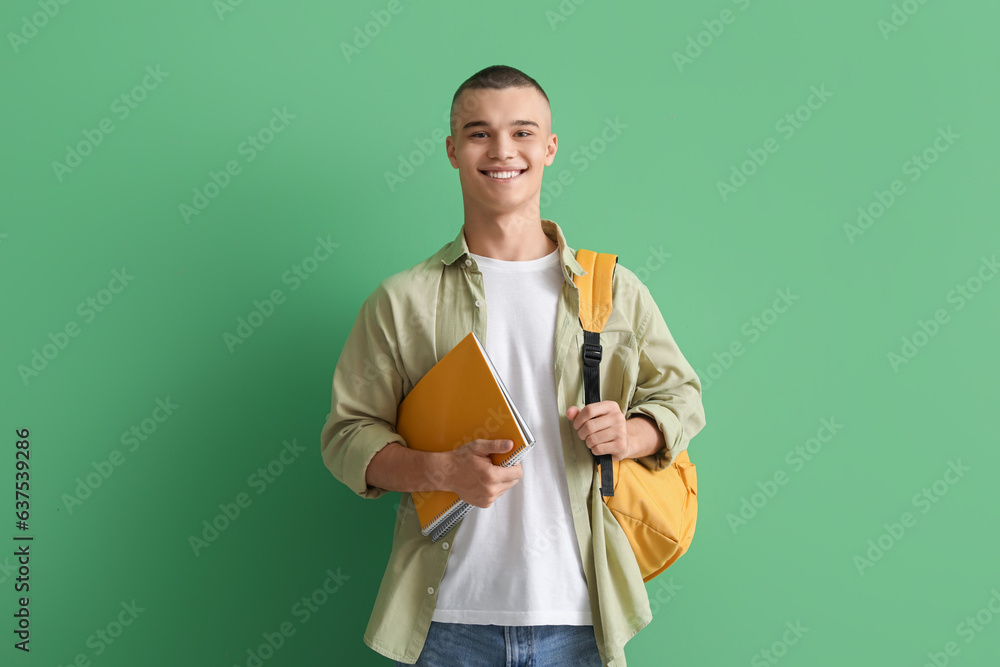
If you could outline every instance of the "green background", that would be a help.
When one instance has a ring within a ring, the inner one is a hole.
[[[288,620],[296,630],[266,665],[387,665],[361,641],[389,553],[397,495],[366,503],[333,478],[320,459],[319,434],[330,407],[331,372],[361,303],[382,278],[419,262],[453,239],[463,221],[459,180],[435,136],[460,82],[488,64],[514,65],[538,80],[550,97],[560,150],[545,183],[569,170],[573,183],[543,201],[542,215],[561,224],[571,246],[611,252],[647,282],[683,352],[702,377],[708,426],[690,444],[699,475],[700,517],[691,552],[647,586],[656,616],[625,649],[630,665],[772,665],[760,651],[775,650],[784,665],[921,665],[955,641],[949,665],[994,665],[1000,642],[998,547],[996,379],[1000,284],[984,261],[998,252],[997,3],[944,3],[850,2],[827,4],[721,0],[697,5],[604,2],[402,3],[399,14],[385,14],[388,3],[242,2],[223,13],[208,0],[152,4],[115,1],[61,5],[12,0],[1,6],[0,269],[3,540],[31,534],[31,654],[13,650],[14,558],[0,556],[5,665],[68,665],[81,653],[95,665],[246,665],[248,651]],[[26,534],[14,528],[14,429],[31,429],[31,521]],[[253,502],[197,556],[188,540],[243,491]],[[223,336],[276,288],[286,299],[243,343],[228,347]],[[232,159],[241,171],[187,222],[180,210]],[[135,278],[90,321],[77,309],[123,268]],[[306,449],[257,495],[247,478],[277,458],[286,440]],[[320,237],[339,246],[296,290],[282,276],[312,254]],[[114,127],[69,174],[53,168],[106,117]],[[718,186],[771,137],[779,149],[724,197]],[[292,607],[322,585],[329,569],[341,577],[340,588],[303,623]],[[178,407],[132,452],[120,440],[169,398]],[[270,123],[275,108],[295,116],[252,161],[240,145]],[[853,237],[846,229],[898,179],[905,189],[878,219]],[[35,376],[19,371],[72,321],[80,330]],[[65,499],[117,449],[124,460],[82,503]],[[87,641],[133,601],[143,610],[112,644]],[[825,418],[843,427],[804,465],[788,456],[815,436]],[[904,364],[889,362],[939,309],[947,318]],[[165,74],[122,119],[120,96],[141,85],[149,66]],[[374,38],[348,58],[343,50],[367,25]],[[880,538],[890,548],[867,568],[857,563]],[[923,152],[935,160],[915,181],[907,170]],[[597,141],[610,118],[625,126],[612,143]],[[797,297],[783,313],[768,312],[781,289]],[[797,109],[804,120],[791,136],[777,124]],[[907,511],[914,517],[898,540],[886,531]],[[793,645],[783,643],[787,622],[809,629]],[[403,160],[415,168],[401,183],[386,184]],[[957,137],[938,155],[933,141],[948,128]],[[831,97],[806,111],[813,85]],[[957,285],[979,289],[958,307]],[[950,462],[969,469],[945,482]],[[408,156],[431,142],[431,157]],[[927,487],[936,502],[914,500]]]

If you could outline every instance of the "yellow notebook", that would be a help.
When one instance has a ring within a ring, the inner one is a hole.
[[[420,379],[398,407],[396,430],[412,449],[437,452],[451,451],[474,439],[509,439],[515,444],[510,451],[491,455],[496,465],[510,466],[517,464],[536,441],[519,413],[483,346],[474,332],[470,332]],[[411,493],[423,532],[436,542],[461,520],[473,506],[461,500],[456,493],[442,490],[430,490]]]

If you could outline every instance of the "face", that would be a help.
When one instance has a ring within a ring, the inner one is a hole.
[[[454,168],[458,169],[466,208],[473,207],[486,214],[506,214],[523,210],[530,218],[532,209],[536,218],[544,167],[552,165],[557,149],[557,136],[551,133],[551,113],[546,99],[534,87],[518,87],[499,90],[465,90],[457,101],[457,110],[452,134],[446,142],[448,156]]]

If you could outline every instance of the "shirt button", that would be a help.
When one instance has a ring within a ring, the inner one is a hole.
[[[469,260],[468,257],[464,262],[466,266],[471,266],[472,262],[470,258]]]
[[[429,587],[427,588],[427,592],[429,595],[433,595],[434,591],[434,589],[433,587]]]
[[[477,308],[481,307],[482,303],[482,301],[478,299],[475,301],[475,305]]]
[[[442,545],[442,549],[445,550],[446,550],[449,548],[449,544],[446,542],[445,541]]]

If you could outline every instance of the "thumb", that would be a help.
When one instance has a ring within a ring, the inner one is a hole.
[[[513,444],[511,440],[503,439],[499,439],[495,440],[484,440],[473,445],[474,449],[478,452],[486,454],[493,452],[504,452],[511,448]]]

